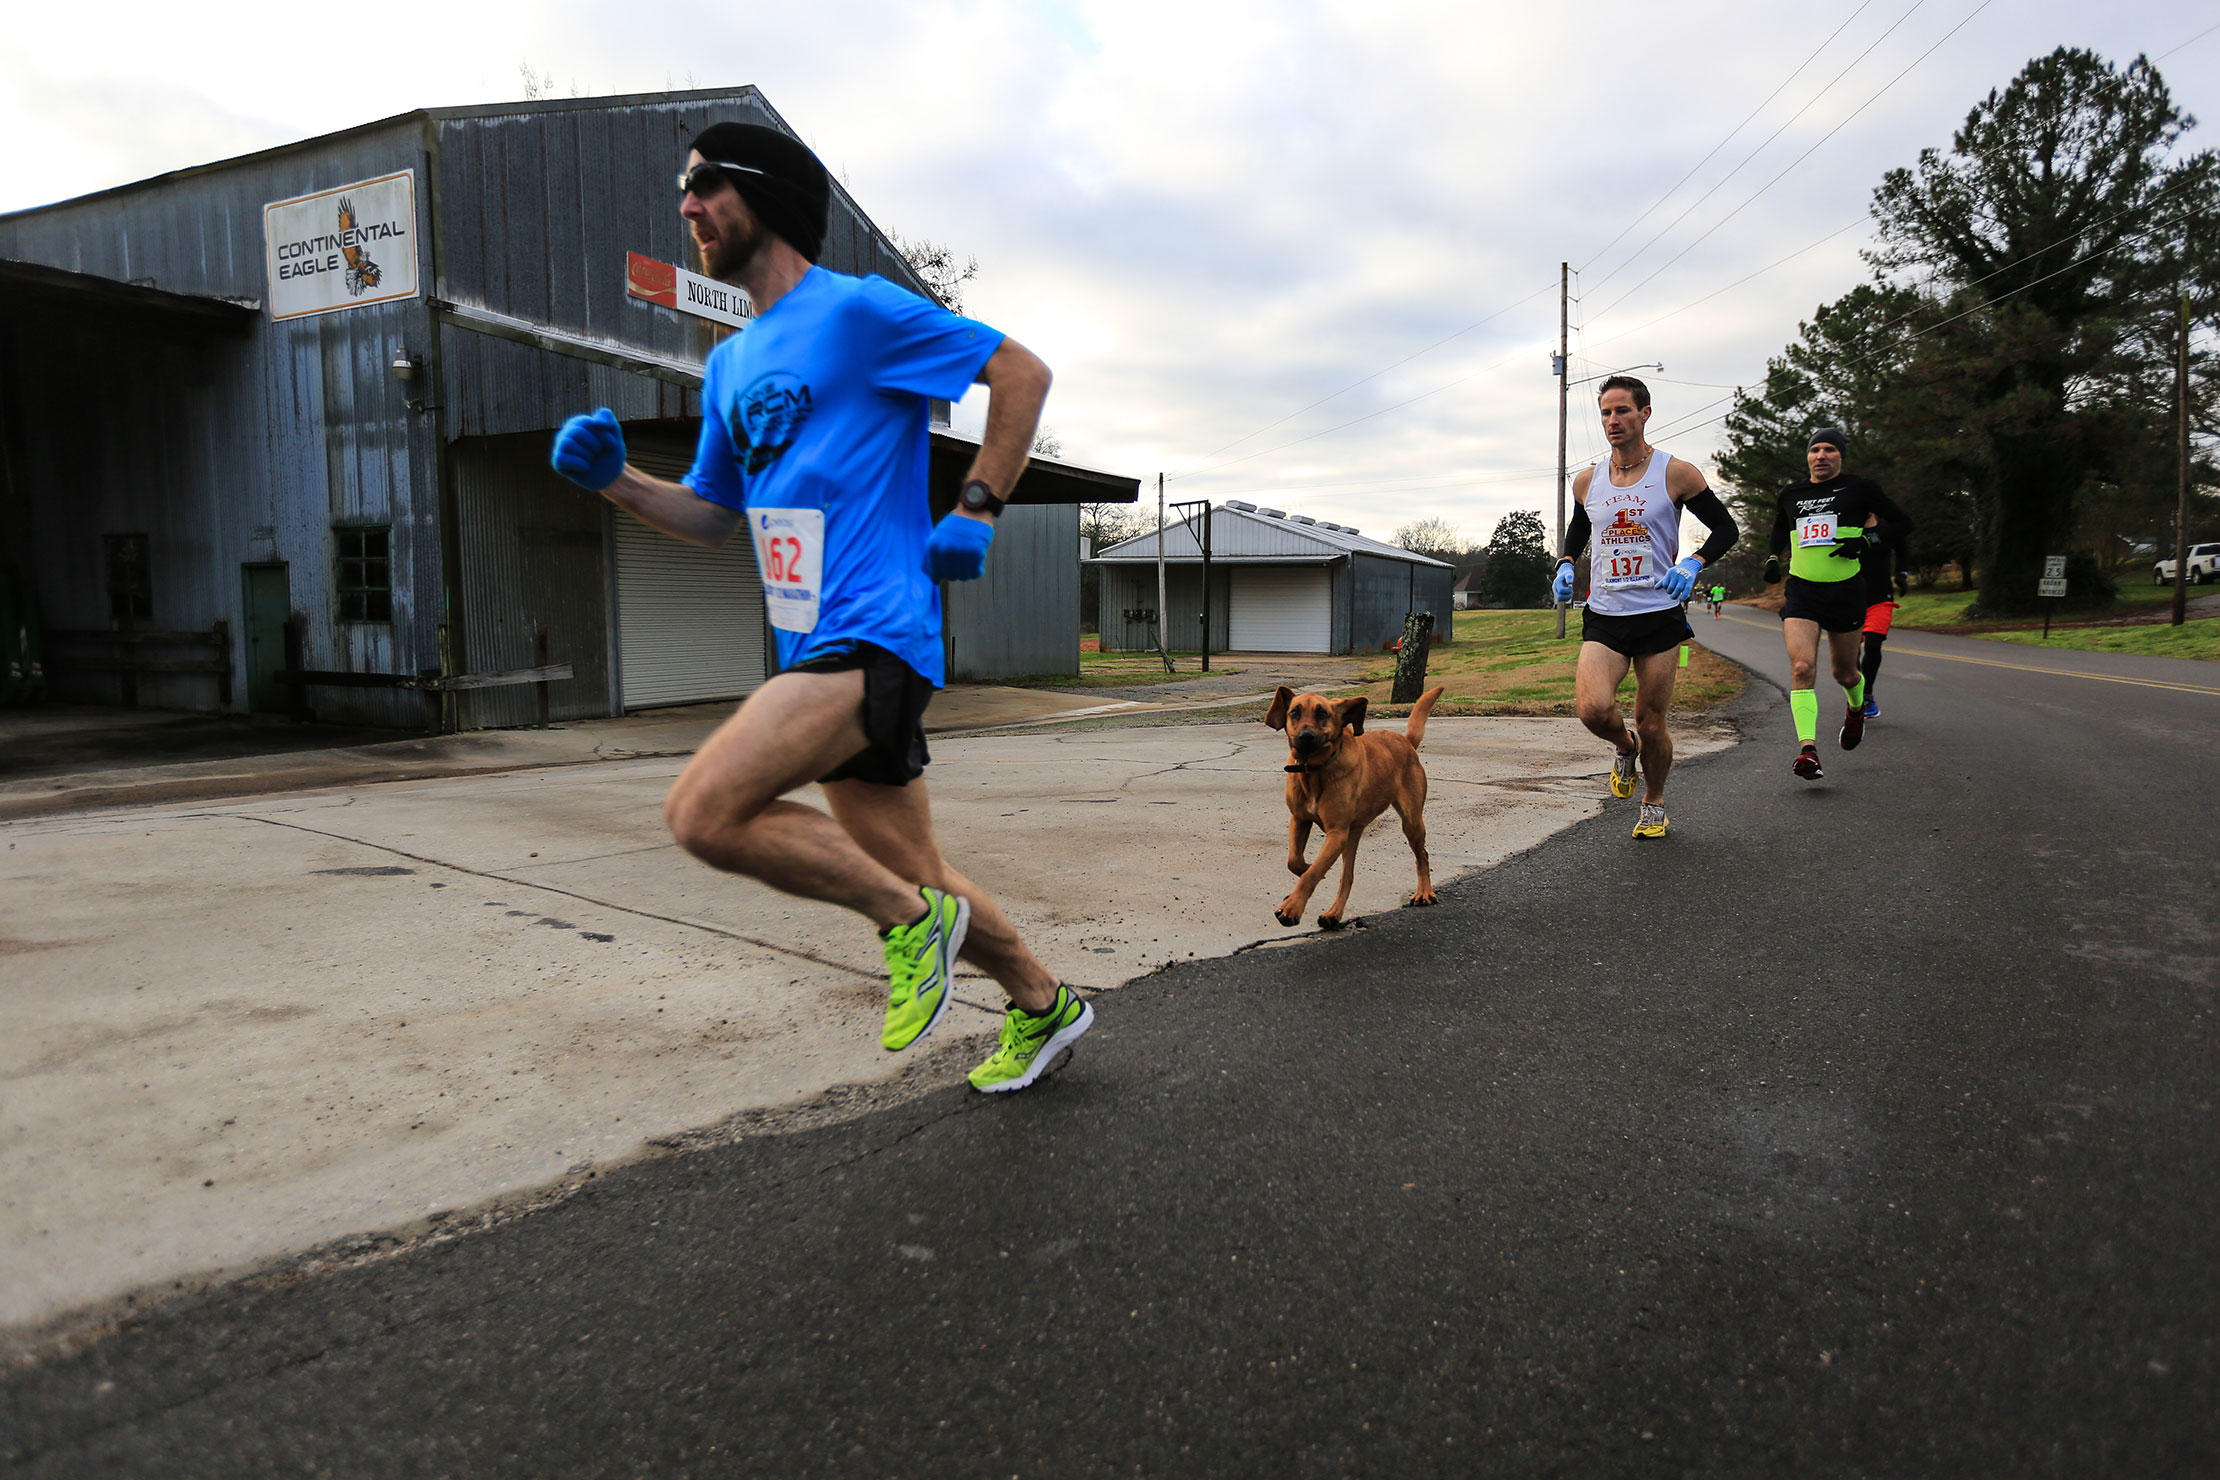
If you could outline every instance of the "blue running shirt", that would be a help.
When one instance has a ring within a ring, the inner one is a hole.
[[[1004,336],[875,276],[860,279],[813,266],[796,287],[710,354],[705,373],[702,428],[695,463],[683,482],[701,498],[742,512],[757,554],[781,669],[861,640],[893,652],[937,688],[944,684],[939,591],[923,568],[930,526],[928,398],[960,399]]]

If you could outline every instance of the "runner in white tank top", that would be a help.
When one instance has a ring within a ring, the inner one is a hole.
[[[1673,754],[1666,721],[1677,676],[1679,646],[1692,638],[1684,605],[1701,570],[1731,549],[1739,535],[1736,526],[1695,466],[1648,445],[1643,433],[1651,415],[1649,389],[1633,376],[1614,375],[1603,382],[1598,405],[1610,454],[1574,479],[1576,511],[1568,528],[1552,591],[1559,602],[1572,598],[1577,559],[1594,535],[1588,600],[1576,675],[1576,703],[1584,726],[1615,747],[1610,794],[1623,798],[1633,795],[1638,755],[1645,786],[1643,804],[1633,837],[1663,838],[1670,823],[1662,803]],[[1710,536],[1697,554],[1679,556],[1681,511],[1685,508],[1704,522]],[[1636,676],[1635,726],[1630,733],[1616,693],[1631,666]]]

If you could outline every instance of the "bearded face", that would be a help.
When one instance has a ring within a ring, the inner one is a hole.
[[[759,221],[730,181],[718,176],[713,183],[705,182],[681,196],[680,214],[687,222],[707,275],[721,280],[730,279],[755,258],[769,242],[772,233]],[[689,155],[689,169],[702,161],[699,152]]]

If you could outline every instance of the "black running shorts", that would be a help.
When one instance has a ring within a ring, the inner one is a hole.
[[[1867,609],[1863,580],[1857,574],[1838,582],[1816,582],[1790,575],[1785,584],[1784,604],[1779,615],[1784,620],[1797,618],[1815,621],[1828,634],[1860,633],[1865,626]]]
[[[858,641],[798,663],[789,671],[827,673],[861,670],[864,680],[861,716],[867,747],[818,779],[822,781],[859,780],[881,785],[901,786],[921,776],[930,759],[921,720],[935,692],[933,685],[897,656],[871,643]]]
[[[1582,642],[1597,642],[1627,657],[1647,656],[1671,650],[1694,637],[1683,605],[1657,611],[1624,616],[1600,614],[1590,609],[1583,608]]]

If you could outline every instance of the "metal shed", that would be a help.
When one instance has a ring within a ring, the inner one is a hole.
[[[1378,649],[1399,639],[1407,612],[1430,611],[1440,641],[1451,637],[1453,569],[1443,562],[1365,537],[1357,529],[1230,499],[1208,511],[1208,599],[1204,600],[1205,552],[1195,523],[1174,523],[1164,529],[1167,648],[1190,651],[1204,647],[1206,604],[1209,646],[1214,650],[1345,653]],[[1158,616],[1157,534],[1153,532],[1110,546],[1093,557],[1101,579],[1099,630],[1103,651],[1153,647]]]
[[[359,722],[421,726],[427,706],[392,681],[567,663],[574,677],[550,686],[554,718],[744,694],[773,661],[747,545],[708,553],[648,530],[546,470],[547,436],[567,414],[605,404],[618,412],[636,464],[670,477],[692,461],[703,358],[730,328],[642,292],[639,263],[684,278],[691,250],[668,185],[690,138],[709,122],[737,117],[791,130],[754,87],[420,111],[0,218],[0,556],[36,594],[47,628],[104,640],[51,654],[56,694],[180,708],[285,711],[294,698],[280,670],[331,672],[360,681],[308,694],[319,714]],[[1132,501],[1137,480],[1041,459],[1017,487],[982,581],[948,594],[948,645],[952,678],[1078,670],[1078,503]],[[930,292],[837,181],[823,265]],[[514,724],[532,717],[530,688],[490,687],[450,695],[448,724]],[[932,431],[935,515],[946,510],[974,446],[944,426]]]

